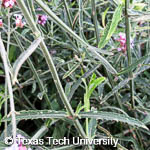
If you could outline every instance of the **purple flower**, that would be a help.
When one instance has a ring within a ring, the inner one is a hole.
[[[38,15],[38,23],[44,26],[45,25],[47,20],[47,16],[45,15]]]
[[[121,52],[126,53],[126,48],[127,50],[126,43],[126,37],[125,33],[120,32],[119,34],[119,38],[116,39],[114,39],[120,43],[120,47],[116,50],[118,50],[118,52],[123,51]],[[131,39],[131,48],[133,48],[134,44],[133,43],[133,39]]]

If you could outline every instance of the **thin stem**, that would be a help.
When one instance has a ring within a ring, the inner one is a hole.
[[[10,26],[10,8],[8,8],[8,26],[7,39],[7,53],[9,57],[9,53],[10,41],[10,37],[11,33]]]
[[[128,61],[128,65],[129,67],[132,63],[132,59],[131,46],[130,47],[131,43],[131,34],[130,36],[131,31],[130,26],[131,26],[130,21],[130,19],[128,15],[129,4],[130,2],[131,1],[127,0],[125,2],[125,14],[126,28],[126,39],[127,51]],[[131,99],[132,107],[133,109],[135,105],[134,98],[134,81],[135,80],[131,79],[130,83],[130,87]],[[129,77],[132,78],[133,78],[133,74],[131,70],[129,73]]]
[[[7,93],[8,93],[7,88],[7,81],[6,79],[5,86],[5,97],[6,99],[4,104],[5,112],[4,111],[5,116],[7,116],[8,110],[8,106],[7,101],[8,103],[7,96],[8,98]],[[7,121],[5,121],[5,139],[7,136]]]
[[[13,134],[13,138],[15,144],[16,142],[16,119],[15,108],[13,94],[12,86],[9,72],[9,66],[8,68],[6,53],[5,48],[2,41],[1,36],[0,34],[0,49],[1,57],[3,61],[5,71],[7,83],[8,89],[10,100],[11,115],[12,117],[12,125],[13,131],[12,129]]]
[[[9,57],[9,53],[10,41],[10,33],[11,35],[10,26],[10,8],[8,8],[8,26],[7,39],[7,53]],[[5,109],[5,116],[7,116],[7,115],[8,111],[7,113],[8,109],[8,105],[7,102],[9,101],[6,100],[4,105]],[[5,121],[5,137],[7,137],[7,121]],[[5,86],[5,97],[7,94],[7,81],[6,79]]]
[[[96,8],[95,4],[95,0],[91,0],[92,10],[92,15],[94,23],[95,32],[96,36],[97,44],[98,45],[100,40],[100,36],[98,28],[97,17]]]
[[[80,37],[82,37],[84,40],[85,38],[83,31],[83,9],[84,5],[83,4],[83,0],[79,0],[79,23]]]
[[[68,17],[69,23],[69,25],[72,29],[73,27],[71,15],[69,10],[68,5],[66,1],[67,0],[63,0],[64,2],[65,9]]]
[[[31,139],[38,139],[42,137],[44,135],[45,135],[46,132],[47,134],[48,128],[46,125],[43,125],[34,135]]]
[[[98,129],[102,131],[110,138],[115,139],[108,130],[107,130],[99,125],[98,124]],[[117,146],[118,149],[121,150],[127,150],[127,149],[118,143]]]

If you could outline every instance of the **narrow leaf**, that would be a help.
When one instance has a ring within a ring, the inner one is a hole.
[[[117,74],[119,76],[123,74],[127,73],[131,71],[135,68],[138,66],[136,65],[138,65],[148,58],[149,56],[150,55],[145,55],[147,56],[144,56],[138,60],[134,63],[129,66],[122,71]]]
[[[111,121],[114,121],[126,123],[130,125],[139,127],[143,128],[147,130],[149,130],[145,125],[145,124],[137,119],[130,117],[126,115],[113,112],[96,111],[93,111],[89,112],[83,112],[79,113],[79,116],[82,118],[88,118],[103,119]],[[62,119],[69,117],[68,116],[67,112],[62,111],[58,111],[42,110],[30,110],[26,111],[22,111],[18,112],[16,116],[16,120],[20,120],[35,119],[53,118],[57,118]],[[10,116],[8,117],[4,117],[2,120],[2,122],[7,121],[11,121],[11,117]]]
[[[13,66],[13,77],[12,81],[14,85],[17,80],[17,76],[20,69],[22,65],[28,58],[36,49],[39,45],[40,43],[43,39],[44,38],[40,37],[34,41],[27,50],[22,53],[15,62]]]
[[[121,20],[122,10],[122,5],[119,5],[116,9],[113,16],[112,21],[108,23],[106,28],[105,28],[103,36],[100,41],[99,44],[99,48],[103,48],[108,42],[113,34],[115,32],[119,22]]]
[[[114,121],[126,123],[130,125],[139,127],[143,128],[147,130],[149,130],[145,125],[145,124],[137,119],[127,116],[126,115],[113,112],[112,112],[96,111],[94,112],[82,112],[79,114],[81,118],[89,118],[102,119],[109,120],[113,121],[114,119]]]
[[[63,79],[64,79],[71,75],[80,65],[81,64],[74,64],[71,69],[64,74]]]
[[[97,86],[102,83],[105,79],[105,77],[101,77],[96,79],[89,85],[88,93],[88,97],[89,99],[91,95]]]

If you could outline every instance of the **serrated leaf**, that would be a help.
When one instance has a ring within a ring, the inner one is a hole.
[[[110,28],[107,36],[106,40],[110,39],[113,34],[115,31],[117,27],[120,20],[121,20],[122,10],[122,5],[119,5],[115,11],[113,16]]]
[[[111,121],[114,121],[126,123],[130,125],[139,127],[143,128],[147,130],[149,130],[145,125],[145,124],[137,119],[131,117],[126,115],[113,112],[96,111],[92,111],[90,112],[80,112],[79,115],[82,118],[88,118],[103,119]],[[29,110],[27,111],[22,111],[18,112],[16,116],[16,120],[20,120],[35,119],[53,118],[63,119],[68,117],[68,116],[67,112],[62,111],[58,111],[42,110]],[[2,122],[7,121],[11,121],[11,117],[4,117],[2,120]]]
[[[89,118],[102,119],[114,121],[126,123],[130,125],[139,127],[144,128],[144,129],[149,130],[145,125],[145,124],[137,119],[127,116],[126,115],[113,112],[112,112],[97,111],[93,112],[82,112],[79,114],[81,118]]]
[[[113,34],[115,32],[119,22],[121,20],[122,10],[122,5],[119,5],[116,9],[113,16],[112,21],[108,23],[104,31],[104,33],[99,43],[99,47],[98,45],[99,48],[103,48],[108,42]]]
[[[47,118],[63,118],[67,117],[67,113],[63,111],[58,111],[42,110],[32,110],[24,111],[25,110],[18,112],[16,116],[16,120],[21,120],[34,119],[38,119],[42,118],[40,119]],[[1,119],[3,120],[1,121],[11,121],[11,117],[5,117]]]

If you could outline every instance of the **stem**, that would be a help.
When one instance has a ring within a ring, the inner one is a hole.
[[[6,100],[4,104],[5,109],[3,110],[5,110],[4,114],[5,114],[6,117],[8,112],[8,108],[7,101],[8,103],[7,95],[8,91],[7,90],[7,81],[6,79],[5,86],[5,96]],[[5,121],[5,139],[7,136],[7,121]]]
[[[86,120],[86,134],[88,138],[89,136],[89,130],[88,127],[89,129],[88,124],[89,122],[87,117]]]
[[[15,144],[16,142],[16,120],[15,107],[14,103],[13,92],[11,82],[9,71],[9,66],[8,68],[6,53],[5,48],[2,41],[1,36],[0,34],[0,50],[1,56],[4,66],[6,77],[6,78],[8,89],[10,100],[11,115],[12,117],[12,126],[13,138]]]
[[[130,47],[131,43],[131,39],[130,36],[131,38],[130,34],[131,32],[130,25],[131,27],[130,20],[128,14],[129,5],[130,1],[128,0],[126,0],[125,3],[125,14],[126,28],[126,41],[127,51],[128,61],[128,65],[129,67],[132,63],[132,59],[131,46]],[[134,109],[135,104],[134,99],[134,81],[135,80],[131,79],[130,84],[130,88],[131,98],[132,108]],[[129,77],[132,78],[133,78],[133,74],[131,70],[129,73]]]
[[[11,33],[10,28],[10,8],[8,8],[8,26],[7,39],[8,37],[7,42],[7,53],[9,57],[9,53],[10,41],[10,37]]]
[[[97,17],[96,8],[95,4],[95,0],[91,0],[92,10],[92,15],[94,23],[95,31],[97,43],[98,46],[100,40],[100,36],[98,28]]]
[[[45,125],[43,125],[34,135],[31,139],[38,139],[42,137],[48,130],[48,127]]]
[[[104,132],[108,137],[113,139],[114,141],[115,139],[108,130],[107,130],[99,125],[98,124],[98,129]],[[129,150],[127,149],[118,143],[117,146],[118,149],[121,150]]]
[[[50,54],[45,44],[44,40],[42,40],[42,43],[41,41],[40,46],[43,51],[43,53],[47,62],[48,66],[50,70],[55,83],[56,87],[63,102],[69,114],[73,119],[75,116],[75,114],[65,94],[63,89],[58,75],[52,59]],[[24,1],[20,0],[17,0],[17,2],[25,17],[32,30],[35,33],[39,33],[34,35],[36,35],[36,39],[40,34],[40,33],[37,27],[36,28],[36,24],[31,17],[28,11],[28,10],[25,5]],[[73,121],[75,125],[75,126],[80,134],[83,138],[87,138],[85,133],[78,119],[74,120],[74,118]],[[91,149],[90,145],[89,148]]]
[[[79,0],[79,24],[80,34],[80,38],[81,36],[84,40],[85,39],[83,31],[83,9],[84,5],[83,4],[83,0]]]
[[[11,35],[10,31],[11,33],[10,28],[10,8],[8,8],[8,26],[7,39],[7,53],[9,57],[9,53],[10,39],[10,33]],[[6,100],[4,105],[5,109],[5,116],[7,116],[8,110],[8,106],[7,102],[9,101]],[[5,137],[7,137],[7,121],[5,121]],[[6,79],[5,86],[5,96],[7,96],[7,81]]]
[[[69,23],[69,25],[72,29],[73,28],[71,15],[69,10],[68,5],[66,1],[67,0],[63,0],[64,2],[65,9],[68,17]]]

